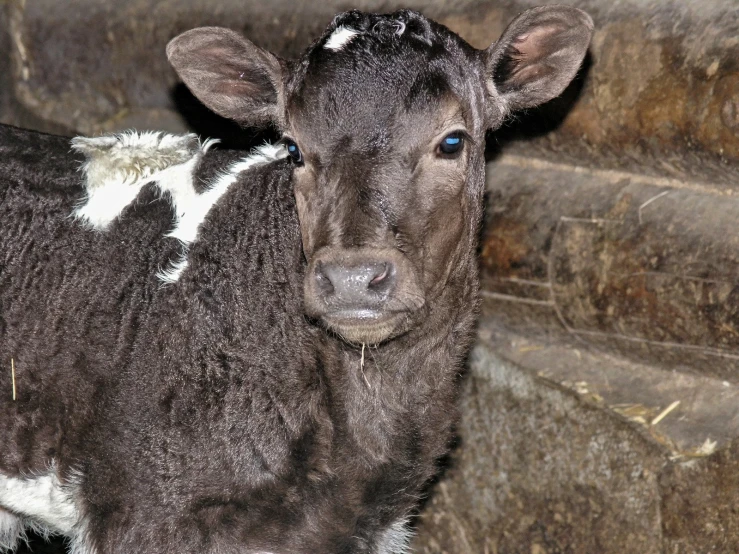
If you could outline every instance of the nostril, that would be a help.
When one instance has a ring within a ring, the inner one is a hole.
[[[377,292],[385,292],[391,287],[394,273],[394,266],[390,263],[383,263],[377,270],[368,284],[368,289]]]
[[[325,294],[332,294],[334,291],[334,287],[332,282],[330,278],[326,273],[322,264],[320,262],[315,265],[315,281],[320,291]]]
[[[370,281],[368,286],[371,288],[380,284],[388,277],[389,272],[387,264],[383,264],[383,268],[376,273]]]

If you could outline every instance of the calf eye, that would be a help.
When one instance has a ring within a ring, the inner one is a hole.
[[[462,149],[464,144],[464,138],[461,133],[455,132],[446,136],[441,142],[438,147],[439,153],[449,156],[459,153]]]
[[[299,164],[303,162],[302,154],[296,143],[293,141],[285,138],[284,142],[289,156],[294,163]]]

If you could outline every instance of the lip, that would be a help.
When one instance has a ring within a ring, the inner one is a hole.
[[[349,342],[358,344],[362,343],[373,344],[381,342],[390,336],[396,328],[403,314],[399,312],[384,312],[368,309],[360,309],[356,310],[344,310],[325,314],[321,317],[327,325]]]
[[[383,313],[382,311],[370,309],[354,309],[352,310],[342,310],[328,313],[323,316],[329,319],[339,321],[355,322],[359,323],[377,321],[383,319],[383,317],[390,317],[395,314],[389,313]]]

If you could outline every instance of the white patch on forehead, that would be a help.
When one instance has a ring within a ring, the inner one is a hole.
[[[35,527],[45,530],[50,533],[60,533],[66,535],[72,535],[80,519],[73,493],[73,486],[62,484],[53,468],[48,474],[31,477],[8,477],[0,474],[0,505],[20,516]],[[12,522],[5,521],[5,525],[16,525]]]
[[[211,209],[217,202],[238,179],[241,173],[253,167],[266,164],[287,157],[287,151],[282,144],[265,144],[257,149],[249,156],[233,164],[222,174],[217,177],[204,192],[198,194],[193,190],[187,194],[181,194],[180,198],[176,199],[175,216],[175,228],[165,236],[179,239],[186,248],[196,240],[199,228]],[[177,281],[187,266],[186,251],[179,260],[157,274],[158,278],[166,283],[172,283]]]
[[[350,41],[355,36],[360,33],[350,27],[340,26],[339,25],[329,37],[324,46],[324,48],[329,50],[338,51]]]
[[[383,534],[378,541],[375,554],[408,554],[411,552],[410,547],[410,542],[413,536],[413,532],[408,525],[408,520],[404,518],[393,523]]]
[[[216,141],[210,140],[201,144],[195,134],[175,135],[158,132],[140,132],[132,131],[117,135],[109,135],[93,138],[77,137],[72,140],[72,148],[84,154],[88,160],[82,165],[86,198],[73,212],[73,216],[94,228],[103,229],[116,219],[128,205],[134,201],[144,185],[150,182],[158,182],[163,190],[171,193],[174,203],[193,189],[192,180],[195,169],[201,158]]]

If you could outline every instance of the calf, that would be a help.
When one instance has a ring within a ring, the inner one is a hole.
[[[74,553],[162,553],[385,554],[406,552],[410,534],[407,522],[450,439],[458,377],[473,334],[478,286],[475,252],[482,208],[485,132],[500,125],[510,111],[535,106],[559,94],[576,73],[589,43],[592,21],[578,9],[553,6],[524,11],[489,49],[479,52],[444,27],[408,10],[389,15],[341,14],[297,62],[279,59],[225,28],[200,28],[182,34],[168,45],[169,60],[193,93],[215,112],[247,125],[272,124],[285,136],[282,142],[240,160],[192,137],[134,133],[73,141],[74,155],[64,139],[7,128],[0,129],[0,507],[0,546],[13,551],[26,528],[67,535]]]

